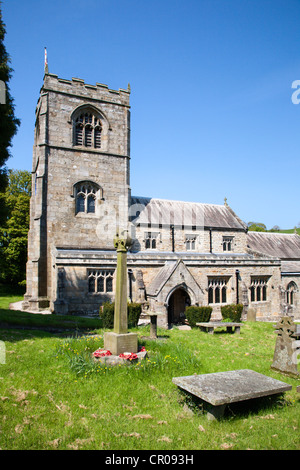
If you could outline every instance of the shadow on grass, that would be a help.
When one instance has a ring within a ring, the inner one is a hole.
[[[17,330],[44,331],[55,334],[62,334],[73,335],[79,332],[90,332],[102,328],[102,321],[98,318],[90,318],[70,316],[64,316],[53,314],[46,315],[44,314],[35,314],[28,312],[6,309],[0,309],[0,330]]]
[[[244,419],[254,415],[257,415],[266,412],[270,414],[278,409],[291,404],[285,397],[284,393],[281,393],[270,396],[255,398],[227,404],[222,419]],[[178,388],[178,402],[187,407],[190,412],[196,415],[206,414],[211,409],[211,405],[203,400],[183,390]]]

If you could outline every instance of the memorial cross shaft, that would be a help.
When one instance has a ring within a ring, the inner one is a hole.
[[[104,348],[110,351],[114,355],[118,356],[122,353],[127,352],[136,353],[138,350],[138,337],[136,333],[128,333],[128,326],[127,301],[127,251],[131,244],[131,240],[129,236],[120,236],[118,232],[114,240],[114,246],[117,252],[117,268],[115,294],[114,321],[114,332],[104,332]]]
[[[128,236],[126,237],[119,237],[118,233],[114,239],[114,246],[117,252],[117,263],[116,284],[115,301],[114,324],[114,332],[118,334],[122,334],[127,333],[128,329],[127,306],[127,251],[131,244],[131,240]]]

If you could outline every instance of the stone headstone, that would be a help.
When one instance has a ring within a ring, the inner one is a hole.
[[[256,319],[256,312],[253,308],[249,308],[247,312],[247,321],[254,321],[255,323]]]
[[[273,360],[271,368],[278,371],[291,376],[299,377],[299,371],[297,366],[298,362],[298,356],[300,352],[300,325],[297,326],[289,316],[283,316],[276,325],[276,331],[277,335]]]

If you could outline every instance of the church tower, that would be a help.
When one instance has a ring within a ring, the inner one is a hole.
[[[93,253],[113,251],[113,239],[117,228],[127,229],[128,209],[130,198],[130,176],[129,172],[130,152],[130,88],[113,90],[102,84],[88,85],[81,79],[64,80],[53,74],[45,73],[44,80],[37,105],[33,153],[31,213],[28,241],[27,290],[24,300],[24,307],[37,310],[51,305],[51,299],[58,301],[64,297],[62,292],[65,287],[66,266],[77,265],[76,256],[93,258]],[[80,292],[80,276],[69,276],[68,285],[74,283]]]

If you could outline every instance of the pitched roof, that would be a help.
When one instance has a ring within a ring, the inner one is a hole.
[[[281,270],[282,274],[290,274],[295,273],[299,274],[300,272],[300,261],[282,261],[281,264]]]
[[[247,235],[248,239],[248,248],[253,251],[276,257],[282,259],[300,259],[300,237],[296,234],[289,234],[269,232],[255,232],[249,231]]]
[[[150,295],[154,295],[158,292],[171,276],[178,264],[178,261],[166,261],[165,265],[162,267],[157,275],[147,288],[147,294]]]
[[[132,222],[137,225],[151,224],[153,226],[159,225],[190,226],[195,226],[199,229],[204,227],[246,230],[246,224],[240,220],[228,205],[219,205],[199,203],[178,201],[141,197],[131,197],[131,203],[130,214]]]

